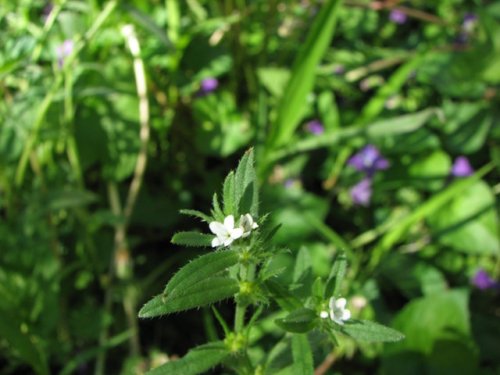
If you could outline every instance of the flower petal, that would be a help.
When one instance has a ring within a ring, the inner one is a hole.
[[[244,233],[242,228],[238,227],[239,228],[236,228],[231,231],[231,235],[230,235],[232,239],[237,239],[243,236],[243,232]]]
[[[234,216],[232,215],[228,215],[224,220],[224,227],[225,227],[227,231],[231,232],[234,228]]]
[[[224,234],[228,232],[227,231],[224,225],[218,222],[214,221],[214,222],[209,223],[209,227],[212,233],[217,234],[215,235],[219,236]]]
[[[340,298],[335,302],[335,306],[340,309],[344,309],[346,305],[347,302],[345,298]]]
[[[222,245],[222,243],[219,237],[214,237],[211,243],[212,248],[213,247],[217,247],[221,245]]]

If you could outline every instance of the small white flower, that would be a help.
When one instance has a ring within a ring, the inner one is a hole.
[[[236,239],[240,238],[243,234],[243,229],[239,227],[235,228],[234,223],[234,215],[229,215],[224,219],[224,223],[217,222],[215,221],[210,223],[209,226],[210,230],[217,236],[211,242],[212,247],[224,246],[228,246]]]
[[[319,314],[323,318],[327,318],[329,314],[331,321],[332,320],[340,325],[344,324],[344,321],[349,320],[351,316],[351,313],[346,307],[347,302],[345,298],[336,299],[332,296],[329,301],[329,313],[327,311],[323,311]]]
[[[255,223],[251,215],[247,213],[247,214],[241,216],[239,221],[239,225],[240,227],[243,231],[242,237],[246,237],[249,236],[252,230],[258,228],[258,226],[256,222]]]

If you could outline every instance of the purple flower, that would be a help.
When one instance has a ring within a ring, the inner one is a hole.
[[[63,43],[56,47],[56,52],[58,63],[59,69],[63,67],[65,58],[69,56],[72,52],[74,47],[74,44],[72,40],[66,39]]]
[[[322,123],[318,120],[312,120],[307,123],[305,127],[308,132],[315,135],[320,135],[320,134],[324,133],[324,127]]]
[[[372,182],[371,178],[365,178],[351,188],[350,193],[351,197],[353,201],[356,205],[367,206],[369,205],[372,193]]]
[[[215,78],[209,77],[211,78],[206,78],[201,81],[200,86],[200,93],[204,95],[208,94],[216,90],[219,84],[218,80]]]
[[[455,160],[453,165],[451,169],[451,175],[457,177],[466,177],[471,175],[475,172],[474,171],[470,164],[468,160],[465,156],[460,156],[455,159]]]
[[[406,23],[407,19],[407,14],[402,11],[398,9],[393,9],[390,13],[389,18],[391,21],[397,24],[402,24]]]
[[[499,284],[492,278],[487,274],[485,270],[481,269],[479,269],[474,276],[472,280],[473,285],[479,289],[482,290],[490,289],[499,286]]]
[[[382,156],[377,148],[373,145],[367,145],[361,150],[349,159],[348,164],[353,167],[357,170],[366,173],[370,178],[378,170],[383,170],[389,168],[389,161]]]

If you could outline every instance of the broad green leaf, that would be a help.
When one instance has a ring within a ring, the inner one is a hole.
[[[477,181],[452,199],[447,205],[445,210],[438,210],[432,215],[428,216],[427,220],[431,228],[434,238],[440,243],[470,254],[499,255],[500,251],[499,232],[498,233],[499,221],[495,206],[495,197],[490,187],[484,181]]]
[[[90,192],[82,190],[68,190],[63,190],[53,191],[48,194],[48,200],[47,205],[49,209],[54,210],[66,209],[78,207],[87,205],[96,201],[98,196]]]
[[[205,214],[201,212],[196,210],[186,209],[181,209],[180,212],[182,214],[191,216],[196,217],[207,223],[214,221],[213,218],[212,218]]]
[[[17,317],[6,311],[0,308],[0,335],[7,343],[7,347],[9,347],[16,352],[19,357],[31,366],[35,373],[42,375],[49,375],[49,370],[47,364],[47,360],[42,349],[39,345],[40,343],[37,338],[23,331],[21,326],[22,324]]]
[[[458,154],[469,154],[480,150],[484,144],[489,131],[493,123],[493,117],[489,108],[484,101],[471,103],[465,102],[452,103],[454,102],[446,102],[443,107],[446,122],[442,128],[444,135],[442,138],[446,147],[452,152]]]
[[[197,232],[179,232],[173,236],[171,241],[173,244],[180,245],[196,247],[204,247],[211,246],[211,242],[215,235],[206,234]]]
[[[243,156],[239,163],[235,173],[235,201],[234,205],[242,215],[243,214],[250,213],[254,219],[258,216],[258,193],[255,169],[254,166],[254,154],[253,149],[249,149]]]
[[[449,203],[452,199],[465,191],[484,175],[493,167],[489,164],[473,175],[467,178],[456,181],[446,189],[436,194],[424,203],[389,229],[389,231],[381,238],[372,252],[369,267],[371,269],[375,268],[382,258],[384,254],[390,250],[404,235],[412,225],[424,219],[429,217]]]
[[[449,173],[451,166],[451,159],[445,152],[438,150],[430,153],[429,152],[415,160],[412,160],[407,168],[408,174],[412,185],[421,189],[430,191],[434,191],[442,188]]]
[[[394,342],[402,340],[405,336],[401,332],[372,321],[362,320],[348,320],[339,328],[341,332],[359,341],[378,342]]]
[[[239,283],[233,279],[226,277],[212,277],[182,290],[178,290],[172,294],[164,294],[156,296],[144,305],[139,312],[139,318],[148,318],[186,310],[197,307],[208,305],[233,296],[239,291]]]
[[[223,342],[215,342],[202,345],[190,350],[185,356],[180,359],[167,362],[167,363],[147,372],[146,375],[195,375],[204,373],[224,360],[230,353],[225,346]]]
[[[235,179],[234,172],[231,171],[227,176],[224,182],[223,187],[223,199],[224,213],[227,217],[227,215],[237,215],[237,207],[235,204]]]
[[[312,352],[311,347],[308,340],[307,335],[303,334],[294,334],[292,337],[292,353],[294,362],[293,365],[293,369],[295,374],[308,375],[312,375],[314,372],[314,365]]]
[[[347,261],[346,257],[343,253],[339,253],[336,258],[326,284],[324,298],[327,299],[333,296],[337,296],[340,292],[340,288],[346,272],[347,266]]]
[[[234,265],[238,262],[238,253],[233,250],[224,250],[202,255],[184,266],[170,279],[165,288],[164,293],[167,297],[178,289],[182,290],[190,287],[199,282],[203,282],[208,278]]]
[[[435,344],[440,341],[447,340],[465,341],[470,338],[469,296],[467,290],[447,290],[442,292],[415,299],[408,303],[398,314],[393,322],[393,326],[405,335],[405,340],[388,348],[388,352],[391,353],[406,351],[418,352],[424,354],[430,354]]]
[[[328,0],[324,4],[314,20],[309,33],[305,42],[301,47],[292,68],[292,73],[278,107],[277,120],[272,126],[270,135],[268,139],[268,147],[272,149],[283,145],[290,139],[301,120],[304,114],[306,98],[313,87],[316,73],[316,68],[328,47],[330,47],[335,28],[339,8],[341,0]]]
[[[276,322],[281,328],[289,332],[300,333],[304,333],[309,331],[313,329],[316,325],[318,316],[315,311],[308,308],[300,308],[289,313],[285,318],[281,319],[277,319]]]

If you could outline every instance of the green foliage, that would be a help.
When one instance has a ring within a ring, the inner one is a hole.
[[[500,324],[494,307],[498,294],[500,244],[499,235],[500,114],[499,109],[500,4],[467,0],[385,2],[382,8],[365,1],[243,1],[171,0],[150,2],[54,1],[28,1],[3,2],[0,11],[0,212],[0,374],[53,373],[135,374],[154,367],[160,373],[203,373],[213,371],[248,374],[291,374],[322,372],[466,374],[499,373]],[[358,155],[368,144],[377,148],[379,155]],[[137,319],[141,317],[167,316],[162,319]]]
[[[203,281],[203,283],[198,283],[171,294],[163,294],[155,297],[144,305],[139,312],[139,317],[143,318],[147,318],[159,316],[203,306],[217,302],[231,297],[239,291],[239,284],[234,280],[227,277],[211,277]]]
[[[202,373],[221,363],[230,353],[225,347],[223,342],[214,342],[199,346],[189,351],[182,359],[169,362],[154,369],[147,372],[148,375],[174,375],[178,374],[193,375]]]
[[[405,336],[396,330],[371,321],[361,320],[353,320],[345,323],[341,328],[341,332],[357,340],[373,342],[394,342],[403,340]]]

